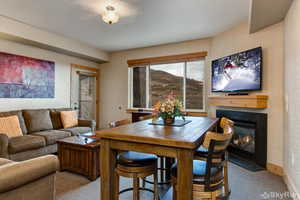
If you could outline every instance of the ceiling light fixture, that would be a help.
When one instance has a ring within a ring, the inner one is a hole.
[[[112,6],[108,6],[107,5],[106,10],[103,15],[102,17],[103,21],[109,24],[113,24],[118,22],[119,20],[119,16],[114,7]]]

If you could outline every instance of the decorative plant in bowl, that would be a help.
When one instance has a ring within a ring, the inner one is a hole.
[[[154,107],[152,108],[154,109],[153,111],[154,119],[162,118],[165,124],[170,125],[168,124],[173,124],[175,120],[175,117],[182,117],[183,120],[185,120],[183,109],[183,104],[180,100],[176,98],[174,94],[171,91],[171,94],[163,101],[158,101]]]

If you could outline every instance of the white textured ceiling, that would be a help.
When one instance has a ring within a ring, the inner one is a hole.
[[[124,1],[116,0],[0,0],[1,4],[0,9],[0,15],[4,15],[34,26],[69,37],[79,40],[83,42],[107,51],[113,51],[170,43],[212,36],[218,33],[226,30],[238,23],[248,18],[250,0],[122,0]],[[108,1],[115,6],[121,15],[120,23],[111,25],[105,24],[101,19],[100,15]]]

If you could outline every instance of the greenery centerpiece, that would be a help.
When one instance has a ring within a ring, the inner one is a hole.
[[[185,120],[184,116],[183,107],[183,103],[177,98],[176,97],[172,91],[164,101],[158,101],[153,108],[153,114],[155,119],[162,118],[165,124],[173,124],[175,120],[175,117],[182,117],[183,120]]]

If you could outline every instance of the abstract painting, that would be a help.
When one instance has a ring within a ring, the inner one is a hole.
[[[0,98],[54,98],[55,94],[55,63],[50,61],[42,60],[11,54],[0,52]]]

